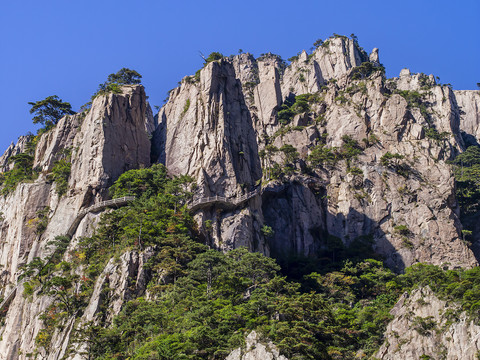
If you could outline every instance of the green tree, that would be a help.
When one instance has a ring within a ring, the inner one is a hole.
[[[121,85],[131,85],[140,84],[142,76],[137,72],[133,70],[127,68],[123,68],[116,73],[110,74],[105,82],[99,85],[97,92],[92,96],[92,100],[96,97],[110,92],[113,93],[121,93]]]
[[[137,71],[126,68],[121,68],[117,73],[113,73],[109,75],[107,79],[107,83],[111,84],[112,83],[116,83],[122,85],[127,85],[140,84],[141,82],[142,75],[140,75]]]
[[[312,166],[316,167],[324,165],[334,165],[339,159],[339,155],[336,148],[328,148],[325,144],[321,143],[313,148],[310,154],[307,159]]]
[[[53,95],[46,98],[42,100],[35,102],[29,102],[28,104],[32,106],[30,110],[30,114],[34,114],[33,121],[35,124],[39,123],[45,126],[47,130],[55,126],[62,117],[68,114],[71,115],[76,112],[72,111],[70,103],[62,101],[57,95]]]
[[[71,163],[64,159],[62,159],[54,163],[51,174],[49,174],[49,178],[56,183],[56,191],[59,196],[65,194],[68,188],[68,180],[70,175],[71,169]]]
[[[209,63],[214,61],[219,60],[223,58],[223,54],[222,54],[218,52],[213,52],[209,54],[209,56],[205,59],[204,59],[206,63]]]
[[[285,144],[279,149],[284,153],[285,159],[285,163],[293,163],[298,159],[299,155],[299,154],[295,147],[289,144]]]

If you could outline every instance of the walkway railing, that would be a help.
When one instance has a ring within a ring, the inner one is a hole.
[[[264,192],[279,192],[283,190],[286,186],[284,184],[280,186],[275,188],[267,187],[259,187],[254,190],[243,195],[238,197],[233,198],[229,198],[221,196],[217,196],[205,197],[197,199],[189,203],[188,206],[192,212],[200,208],[209,206],[216,203],[224,206],[231,207],[236,207],[242,204],[252,198]]]
[[[13,288],[13,289],[2,302],[0,305],[0,315],[3,315],[3,312],[5,309],[11,302],[14,298],[16,294],[18,287],[18,285]]]
[[[117,206],[115,207],[123,206],[132,201],[135,200],[135,196],[125,196],[125,197],[108,200],[100,202],[91,206],[80,211],[68,230],[67,232],[67,236],[72,237],[76,230],[80,222],[87,213],[91,212],[96,212],[102,210],[107,207],[112,206]]]

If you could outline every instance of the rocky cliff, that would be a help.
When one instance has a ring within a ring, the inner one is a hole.
[[[23,359],[33,354],[45,359],[84,358],[89,351],[87,340],[73,337],[74,329],[94,323],[105,301],[104,289],[111,288],[109,308],[102,319],[108,324],[128,300],[148,294],[146,265],[152,256],[152,249],[129,250],[110,260],[95,281],[92,296],[82,314],[69,316],[51,337],[49,347],[37,346],[45,324],[39,318],[53,303],[52,298],[38,291],[24,292],[19,269],[37,258],[48,259],[55,250],[47,243],[72,229],[69,249],[73,250],[81,237],[92,235],[100,216],[100,211],[80,215],[82,210],[107,199],[109,186],[126,170],[149,167],[152,161],[163,163],[171,175],[190,175],[198,186],[193,196],[193,213],[199,236],[206,244],[223,251],[243,246],[286,262],[295,255],[323,261],[322,254],[339,248],[369,244],[396,273],[419,261],[449,268],[478,266],[477,258],[462,237],[459,205],[456,200],[454,174],[449,161],[480,138],[479,94],[473,91],[453,91],[447,86],[436,84],[433,77],[402,70],[398,78],[386,79],[377,48],[369,55],[353,40],[339,35],[325,41],[310,54],[303,51],[288,64],[277,55],[266,54],[256,59],[248,53],[208,62],[195,76],[185,76],[159,112],[157,125],[147,102],[144,88],[139,85],[122,86],[120,93],[109,93],[95,97],[90,110],[63,118],[53,129],[37,137],[33,165],[38,174],[37,178],[20,184],[0,199],[1,222],[0,233],[1,292],[6,300],[1,306],[6,316],[1,330],[0,359]],[[448,328],[451,335],[415,338],[409,331],[407,344],[400,347],[396,327],[409,328],[410,324],[400,324],[407,311],[417,311],[420,317],[437,316],[431,311],[448,306],[431,294],[420,291],[398,303],[384,344],[376,357],[391,359],[399,352],[407,357],[433,354],[442,346],[452,350],[463,347],[463,358],[471,358],[478,347],[467,347],[478,332],[474,325],[460,319]],[[252,334],[247,340],[246,350],[236,349],[227,359],[284,359],[273,345],[261,345]],[[61,196],[51,176],[52,170],[60,160],[68,160],[70,168],[66,193]],[[0,167],[4,172],[14,168],[10,158],[23,152],[33,137],[26,136],[10,146],[0,160]],[[427,309],[414,303],[422,295],[435,307]]]
[[[33,353],[36,347],[34,339],[42,328],[42,322],[37,318],[51,304],[52,300],[38,293],[29,298],[22,297],[23,289],[22,282],[18,280],[19,267],[30,262],[37,257],[47,260],[52,251],[47,243],[60,235],[65,235],[81,209],[106,198],[108,188],[118,176],[128,169],[150,166],[150,143],[147,128],[153,124],[153,117],[148,116],[145,92],[142,86],[125,86],[120,94],[111,94],[95,98],[90,111],[62,118],[54,129],[40,136],[36,148],[34,166],[39,169],[39,177],[31,183],[20,183],[13,192],[1,198],[0,203],[3,219],[0,234],[1,241],[2,293],[6,297],[16,288],[16,295],[9,304],[0,344],[1,359],[16,359],[21,354]],[[71,168],[67,193],[60,198],[47,174],[67,150],[70,154]],[[61,358],[65,354],[72,323],[53,340],[58,345],[53,353],[43,355],[53,359]],[[86,216],[72,234],[75,239],[91,233],[99,213]],[[19,143],[4,154],[5,161],[24,147],[25,138],[20,138]],[[126,267],[130,266],[130,259],[126,258]],[[124,278],[129,272],[121,271]]]
[[[265,191],[242,209],[225,209],[220,212],[213,207],[198,210],[198,222],[213,221],[215,230],[206,235],[215,246],[223,249],[244,246],[280,257],[295,252],[304,255],[313,255],[325,246],[327,237],[334,236],[347,244],[360,237],[373,237],[376,250],[387,258],[389,265],[399,270],[416,262],[448,263],[452,266],[472,266],[478,264],[473,254],[460,239],[461,226],[454,194],[454,177],[448,161],[465,148],[460,129],[461,116],[470,116],[463,123],[474,123],[477,118],[474,97],[465,101],[472,106],[460,111],[455,94],[446,86],[436,85],[433,77],[404,71],[396,78],[385,80],[376,49],[371,55],[371,61],[353,40],[337,37],[327,41],[310,55],[303,51],[288,67],[278,56],[267,54],[257,60],[247,53],[211,62],[195,77],[185,77],[180,87],[173,90],[168,102],[159,115],[160,125],[153,137],[157,156],[175,174],[188,173],[198,180],[201,196],[219,195],[234,198],[262,184],[265,189],[275,188],[270,168],[294,164],[296,169],[275,177],[285,183],[280,193]],[[350,159],[337,157],[337,161],[312,165],[311,156],[316,146],[337,150],[345,148],[345,139],[352,139],[359,152]],[[290,144],[298,153],[294,160],[287,161],[287,155],[279,149]],[[267,240],[259,230],[265,225],[271,226],[276,234]],[[402,160],[382,161],[384,154],[401,156]],[[295,99],[306,95],[302,107],[295,105]],[[285,119],[285,110],[290,111],[290,119]]]
[[[455,304],[440,299],[428,288],[415,290],[412,294],[404,294],[391,312],[394,317],[393,321],[388,325],[385,342],[375,356],[384,360],[397,359],[421,359],[422,357],[434,359],[474,359],[478,356],[480,349],[480,327]]]

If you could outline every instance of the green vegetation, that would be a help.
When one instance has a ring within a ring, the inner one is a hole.
[[[190,106],[190,99],[187,99],[183,109],[182,116],[187,112]]]
[[[416,283],[436,289],[441,298],[456,300],[471,316],[475,316],[479,305],[480,273],[479,269],[444,271],[435,266],[418,264],[406,270],[406,274],[397,276],[383,266],[380,261],[369,259],[354,263],[347,261],[338,270],[325,273],[313,272],[296,281],[281,275],[279,266],[271,259],[241,248],[224,254],[211,250],[199,254],[187,264],[184,275],[154,301],[147,301],[142,298],[130,301],[115,319],[112,328],[103,328],[92,326],[84,331],[93,333],[90,351],[93,358],[108,359],[152,359],[223,359],[234,348],[242,345],[245,334],[254,329],[275,342],[282,353],[290,358],[313,359],[353,359],[360,348],[369,356],[379,347],[387,323],[392,317],[389,312],[401,293],[417,287]],[[422,334],[427,334],[436,327],[431,319],[415,318],[415,329]]]
[[[46,98],[42,100],[35,102],[29,102],[28,104],[32,106],[30,110],[30,114],[34,114],[33,121],[34,125],[35,124],[39,123],[45,126],[42,131],[48,130],[55,126],[62,117],[66,115],[71,115],[76,112],[72,111],[70,103],[62,101],[57,95],[53,95]]]
[[[321,47],[323,45],[324,41],[321,39],[317,39],[313,44],[314,47],[317,48]]]
[[[426,137],[435,141],[438,143],[447,140],[450,135],[450,133],[449,132],[445,132],[439,133],[434,127],[430,127],[425,129],[425,135]]]
[[[479,206],[480,202],[480,148],[476,146],[471,146],[466,149],[466,151],[458,155],[453,162],[454,166],[454,171],[456,182],[456,194],[461,210],[463,216],[476,213],[480,208]]]
[[[202,53],[201,55],[204,61],[204,63],[201,69],[197,70],[197,71],[194,76],[195,81],[200,81],[200,73],[201,71],[208,63],[220,60],[224,57],[223,54],[222,54],[218,52],[211,52],[208,57],[205,58]]]
[[[142,76],[137,72],[133,70],[126,68],[121,68],[117,73],[113,73],[108,76],[107,81],[99,85],[97,92],[92,96],[92,100],[98,96],[103,95],[109,93],[121,93],[121,85],[129,85],[140,84]]]
[[[394,231],[399,234],[403,236],[409,236],[411,235],[411,231],[409,229],[406,225],[398,225],[394,227]]]
[[[205,60],[205,64],[207,64],[214,61],[221,60],[223,58],[223,54],[222,54],[218,52],[213,52],[209,54],[209,55]]]
[[[398,94],[404,98],[407,102],[409,108],[418,108],[423,116],[427,122],[430,122],[430,114],[427,109],[427,104],[423,100],[424,95],[416,91],[410,90],[394,90],[394,94]]]
[[[142,77],[137,71],[126,68],[121,68],[117,73],[113,73],[108,76],[107,81],[105,84],[111,84],[128,85],[139,84],[141,83],[141,79]]]
[[[110,260],[115,264],[125,251],[149,251],[149,259],[145,266],[149,300],[134,297],[135,291],[128,292],[132,298],[110,324],[108,314],[114,291],[106,281],[101,293],[102,302],[95,323],[88,323],[74,329],[74,340],[86,342],[88,355],[93,359],[224,359],[232,349],[243,345],[245,335],[253,329],[273,341],[284,355],[293,359],[353,359],[360,350],[370,357],[380,346],[387,323],[393,317],[388,313],[401,294],[418,286],[429,286],[444,298],[454,300],[473,317],[478,316],[480,292],[480,273],[479,269],[444,271],[435,266],[417,265],[406,270],[405,275],[396,275],[384,267],[380,260],[366,257],[375,256],[371,247],[372,235],[354,239],[347,248],[340,239],[327,235],[316,260],[298,257],[286,259],[281,267],[272,259],[241,248],[224,253],[209,249],[199,242],[198,231],[184,204],[191,196],[192,185],[189,177],[169,178],[164,166],[156,165],[150,168],[128,171],[120,177],[110,190],[112,196],[136,195],[136,200],[128,205],[104,214],[94,235],[80,240],[77,248],[69,253],[70,262],[62,261],[69,242],[69,237],[58,237],[50,244],[54,250],[49,260],[35,259],[23,268],[24,296],[28,297],[35,293],[48,295],[55,300],[40,317],[45,327],[36,336],[36,347],[50,349],[53,332],[66,325],[71,316],[80,317],[93,291],[94,283]],[[433,326],[428,319],[416,319],[418,331],[431,331]],[[266,224],[260,229],[265,237],[274,236],[274,229]],[[356,146],[351,139],[345,139],[346,151],[355,153]],[[48,209],[42,209],[37,218],[48,221]],[[212,222],[205,221],[205,229],[212,230]],[[406,231],[401,225],[394,229],[401,234]],[[129,288],[134,289],[136,279],[130,279]],[[279,151],[271,146],[264,154]],[[290,148],[281,150],[289,154],[293,153]]]
[[[351,168],[347,169],[347,173],[349,173],[356,176],[362,176],[364,175],[363,170],[357,167],[349,167]]]
[[[370,133],[368,137],[368,138],[361,139],[364,143],[366,147],[372,146],[377,144],[379,143],[379,139],[374,133]]]
[[[13,168],[0,174],[0,184],[1,188],[0,193],[5,196],[14,191],[19,183],[34,180],[38,175],[38,171],[33,168],[35,150],[36,144],[38,140],[38,136],[30,135],[24,152],[10,157],[8,160],[9,164],[13,164]]]
[[[344,135],[342,138],[342,146],[339,148],[329,148],[322,142],[315,146],[312,150],[307,159],[312,167],[325,166],[325,165],[332,166],[341,160],[346,160],[348,170],[350,167],[351,161],[357,158],[363,151],[363,150],[359,143],[349,135]],[[352,169],[351,172],[359,172]]]
[[[369,61],[365,61],[367,62],[364,62],[360,65],[352,69],[351,73],[350,74],[352,80],[363,80],[371,76],[372,74],[379,73],[384,76],[385,74],[385,68],[382,66],[377,66]]]
[[[343,137],[342,135],[342,141],[343,143],[340,149],[340,154],[342,158],[347,160],[347,162],[352,159],[354,159],[363,152],[363,150],[357,141],[352,138],[352,137],[348,135],[344,135]]]
[[[27,224],[27,228],[28,227],[32,228],[35,232],[36,234],[41,235],[46,229],[48,225],[49,219],[50,207],[46,206],[36,212],[36,216],[33,218],[28,220]]]
[[[293,118],[297,114],[306,113],[310,111],[310,104],[320,101],[320,98],[318,94],[304,94],[294,97],[293,101],[288,99],[282,104],[278,113],[278,119],[281,125],[287,125]]]
[[[400,163],[399,160],[405,159],[404,158],[404,156],[400,154],[387,152],[381,157],[380,162],[382,166],[390,167],[394,167],[394,168],[398,167]]]
[[[299,155],[299,154],[295,147],[289,144],[284,144],[279,150],[284,153],[285,163],[293,163],[298,159]]]
[[[391,153],[387,151],[380,159],[381,165],[389,168],[394,171],[398,174],[406,178],[408,178],[412,171],[411,167],[407,163],[403,162],[404,156],[400,154],[395,153]]]
[[[270,238],[274,236],[274,231],[271,227],[267,225],[263,225],[261,229],[262,234],[267,238]]]
[[[56,190],[57,194],[61,197],[62,195],[66,193],[68,186],[68,180],[70,175],[71,169],[70,157],[71,153],[71,149],[64,149],[61,153],[62,158],[54,163],[51,173],[48,176],[49,180],[54,181],[56,185]]]
[[[339,152],[338,154],[337,148],[331,148],[327,147],[324,143],[320,143],[313,148],[307,159],[311,166],[315,167],[327,165],[333,165],[339,161],[340,157]]]

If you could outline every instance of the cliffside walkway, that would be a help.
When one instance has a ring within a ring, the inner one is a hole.
[[[132,201],[135,200],[135,196],[124,196],[126,197],[118,198],[114,199],[100,202],[91,206],[80,211],[68,230],[66,234],[70,237],[72,237],[76,230],[83,217],[90,212],[97,212],[106,208],[113,206],[118,207],[123,206]]]
[[[252,198],[265,192],[270,192],[277,193],[283,190],[287,186],[283,185],[275,187],[257,187],[256,189],[241,196],[233,198],[228,198],[221,196],[203,197],[189,203],[188,206],[191,211],[195,211],[202,208],[208,207],[214,204],[228,208],[234,208],[239,206]],[[67,235],[72,237],[84,216],[90,212],[97,212],[111,206],[118,207],[123,206],[136,199],[135,196],[126,196],[124,197],[100,202],[80,211],[68,230]],[[15,297],[19,285],[18,283],[2,302],[0,305],[0,315]]]
[[[206,197],[200,198],[191,202],[187,205],[191,211],[195,211],[202,208],[208,207],[215,204],[215,205],[227,208],[234,208],[239,206],[254,197],[265,192],[278,192],[282,191],[285,187],[285,185],[282,185],[276,188],[266,187],[257,187],[256,189],[241,196],[233,198],[227,198],[222,196],[218,196]]]
[[[15,297],[18,287],[18,285],[13,288],[13,289],[6,297],[2,302],[0,305],[0,316],[3,316],[4,311],[6,307],[8,307],[11,302]]]

